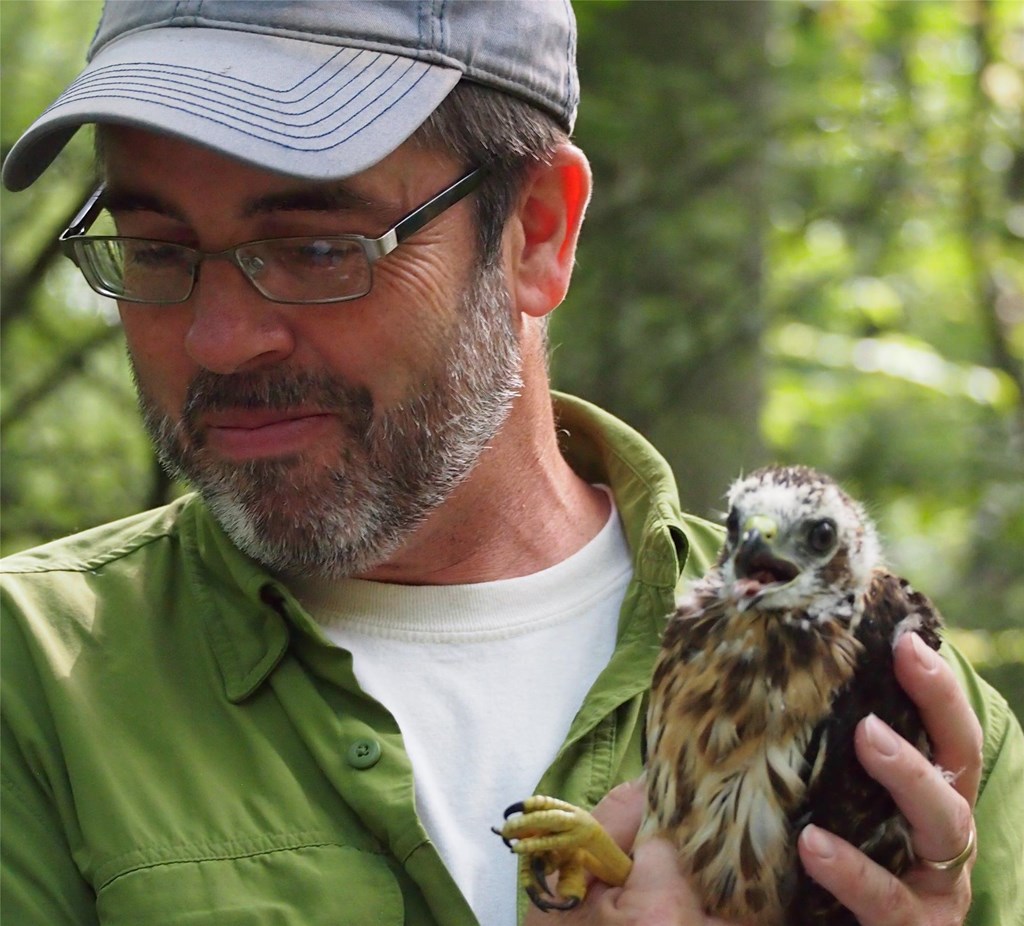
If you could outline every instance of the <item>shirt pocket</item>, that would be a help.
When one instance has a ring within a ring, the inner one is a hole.
[[[404,916],[401,888],[384,857],[351,847],[326,844],[275,849],[234,856],[204,856],[199,852],[139,865],[114,876],[96,894],[99,922],[105,926],[318,926],[367,926],[401,926]]]

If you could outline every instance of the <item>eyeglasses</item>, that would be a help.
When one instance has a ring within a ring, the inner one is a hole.
[[[91,288],[99,294],[130,302],[153,304],[179,304],[191,298],[201,263],[207,260],[224,259],[236,265],[261,295],[273,302],[293,304],[317,304],[350,301],[367,295],[372,287],[372,265],[478,187],[486,174],[478,167],[407,215],[377,239],[356,235],[288,237],[246,242],[218,252],[208,252],[165,241],[129,237],[84,235],[103,210],[104,184],[94,191],[59,238],[61,249],[79,268]]]

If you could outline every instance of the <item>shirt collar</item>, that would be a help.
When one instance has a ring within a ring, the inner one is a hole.
[[[283,583],[240,551],[228,538],[200,498],[194,495],[183,507],[180,527],[193,589],[203,612],[205,629],[229,699],[239,703],[257,690],[283,658],[293,634],[300,634],[311,642],[329,645],[327,639]],[[699,575],[707,564],[707,551],[718,545],[716,528],[681,514],[673,476],[667,463],[642,436],[605,411],[576,398],[557,393],[553,395],[563,451],[575,471],[586,481],[610,485],[623,520],[638,582],[659,588],[669,597],[691,552],[691,538],[696,535],[708,540],[688,571]]]
[[[289,600],[287,590],[262,567],[239,550],[226,535],[203,501],[194,495],[182,513],[181,536],[192,585],[202,611],[203,624],[229,700],[239,703],[256,691],[278,664],[287,650],[293,630],[301,619],[301,610]]]

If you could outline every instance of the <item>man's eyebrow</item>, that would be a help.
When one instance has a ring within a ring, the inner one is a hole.
[[[127,189],[108,188],[103,191],[101,199],[102,206],[111,213],[150,212],[185,222],[185,217],[181,212],[166,201],[155,195],[149,193]]]
[[[242,218],[248,218],[280,212],[331,212],[356,210],[392,215],[394,207],[381,201],[372,200],[358,194],[349,187],[338,184],[319,186],[304,186],[260,195],[247,202],[242,209]],[[107,188],[102,197],[103,207],[113,213],[150,212],[185,222],[186,218],[182,212],[167,201],[152,193],[124,188]]]
[[[247,218],[270,213],[294,211],[300,212],[377,211],[384,213],[390,211],[386,203],[368,199],[356,193],[349,187],[338,184],[320,186],[300,187],[261,195],[248,202],[243,210],[243,217]]]

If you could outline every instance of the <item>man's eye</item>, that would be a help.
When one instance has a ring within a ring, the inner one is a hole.
[[[174,245],[157,242],[137,242],[126,248],[125,257],[125,262],[140,267],[160,269],[185,264],[187,260],[182,249]]]
[[[352,259],[354,253],[358,252],[358,248],[347,242],[338,242],[327,240],[312,240],[302,244],[298,244],[288,252],[288,260],[295,266],[301,266],[315,270],[331,270],[339,268]]]

